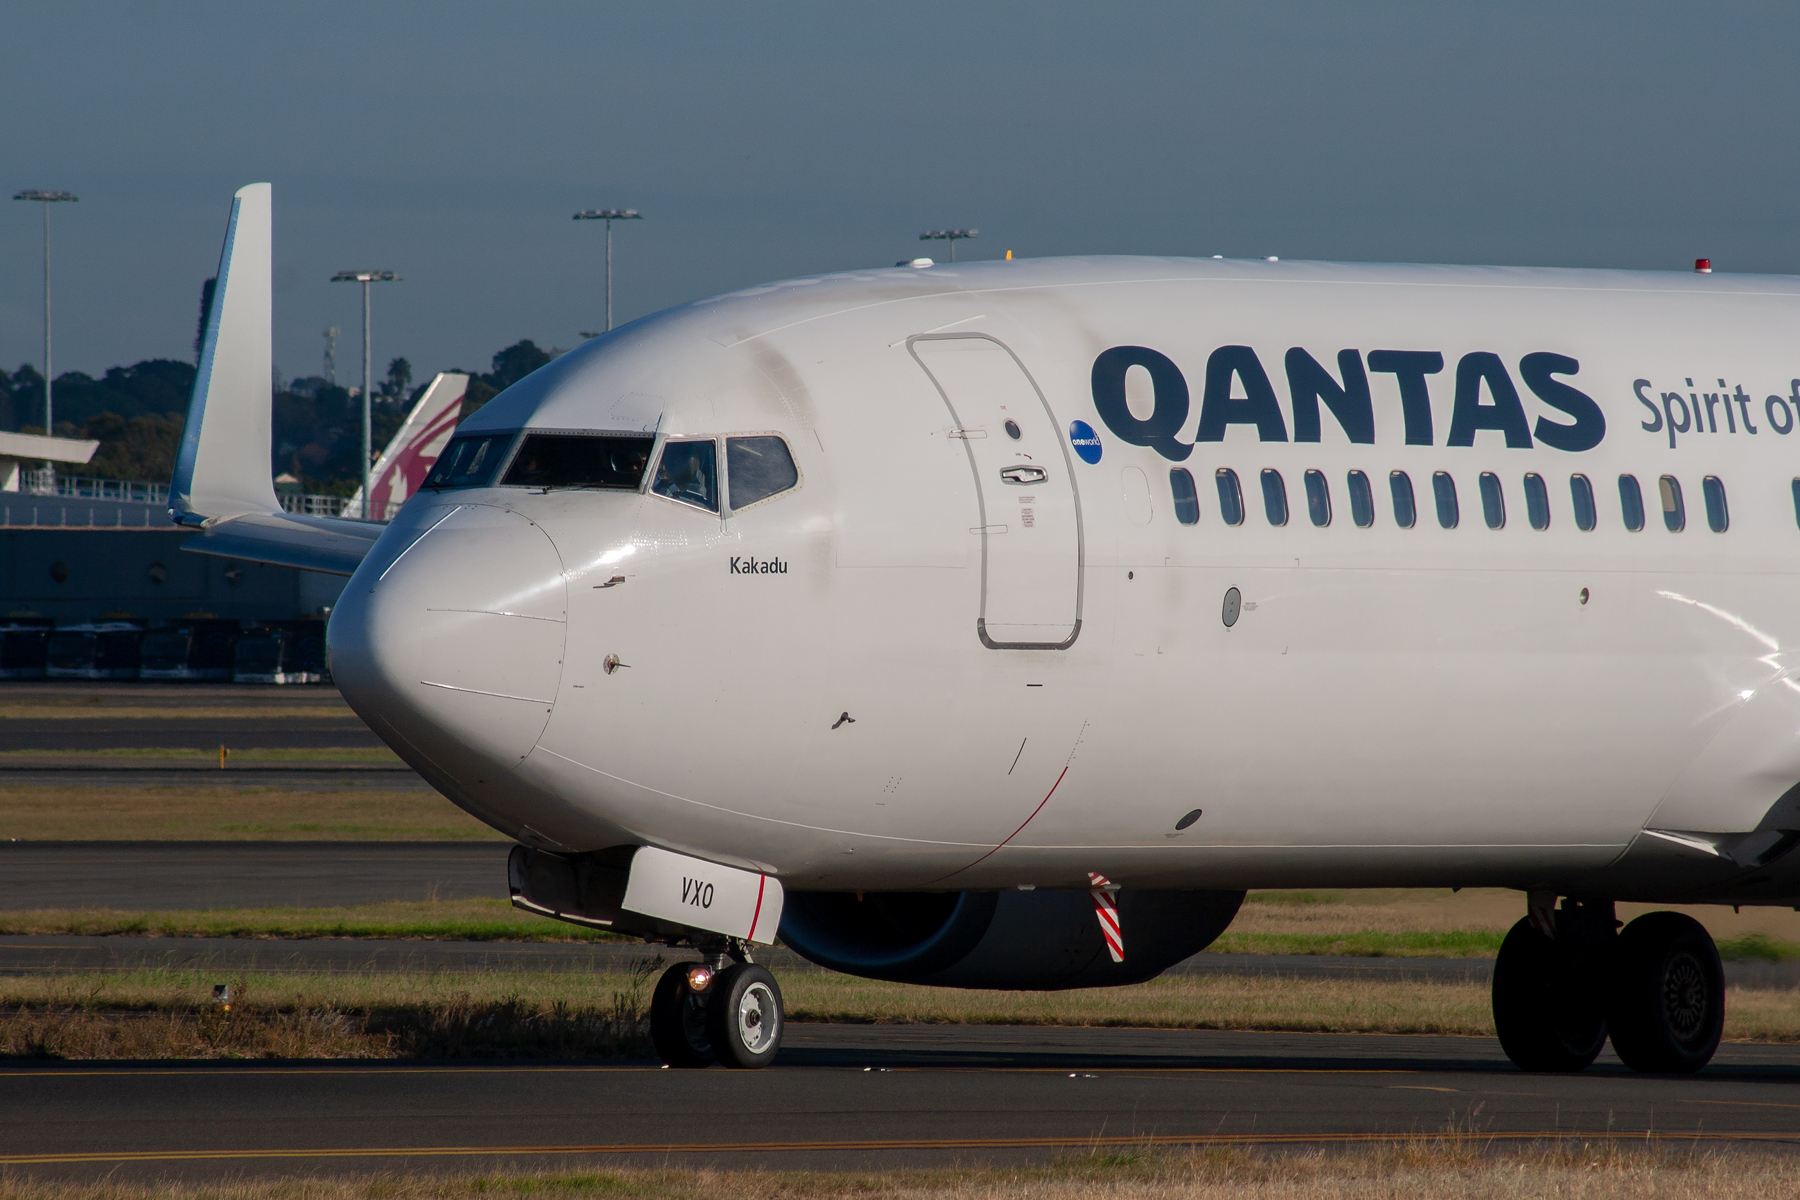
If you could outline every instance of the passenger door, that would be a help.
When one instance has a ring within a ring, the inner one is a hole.
[[[1079,633],[1081,621],[1081,524],[1072,466],[1054,415],[1023,366],[1003,343],[985,335],[922,335],[910,341],[911,352],[937,386],[956,424],[952,436],[962,438],[978,486],[978,523],[969,531],[983,539],[983,578],[977,633],[984,645],[993,649],[1067,648]]]

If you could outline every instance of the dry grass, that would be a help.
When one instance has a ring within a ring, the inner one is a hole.
[[[51,786],[0,786],[0,840],[82,840],[100,837],[111,840],[508,840],[432,791],[312,791],[248,786],[164,787]]]
[[[998,1200],[1264,1200],[1523,1200],[1547,1197],[1563,1200],[1754,1200],[1793,1195],[1800,1186],[1800,1163],[1788,1155],[1588,1141],[1511,1147],[1463,1131],[1335,1152],[1270,1150],[1242,1145],[1163,1150],[1150,1147],[1071,1148],[1048,1165],[845,1172],[591,1168],[583,1170],[312,1176],[264,1180],[233,1178],[217,1183],[59,1183],[11,1173],[0,1179],[0,1200],[494,1200],[509,1197],[650,1197],[677,1200]]]
[[[597,1020],[624,1022],[641,1018],[642,979],[660,959],[643,958],[638,972],[559,971],[236,973],[233,994],[255,998],[240,1014],[241,1041],[209,1043],[201,1023],[213,986],[234,976],[200,970],[155,970],[115,974],[19,976],[0,980],[0,1055],[65,1057],[193,1057],[223,1053],[312,1057],[399,1057],[443,1050],[451,1031],[473,1029],[490,1020],[501,1030],[536,1029],[485,1043],[485,1053],[554,1053],[580,1057],[602,1053],[601,1042],[569,1034]],[[1175,976],[1125,988],[1032,993],[942,989],[862,980],[823,971],[783,971],[780,978],[789,1015],[793,1020],[841,1023],[930,1024],[936,1023],[1493,1036],[1488,990],[1480,985]],[[1735,1040],[1800,1043],[1800,994],[1732,989],[1728,997],[1726,1037]],[[621,1008],[621,997],[632,997],[638,1008]]]
[[[1251,892],[1231,928],[1209,949],[1222,952],[1408,956],[1493,957],[1506,931],[1524,914],[1524,896],[1515,890],[1497,889],[1395,889],[1267,891]],[[1705,925],[1729,956],[1770,960],[1792,957],[1800,947],[1800,914],[1787,907],[1745,907],[1737,913],[1730,906],[1619,904],[1618,916],[1627,922],[1648,911],[1672,910],[1686,913]]]
[[[321,976],[239,973],[227,980],[197,972],[151,972],[119,977],[44,977],[10,981],[0,1005],[0,1057],[68,1059],[565,1057],[569,1058],[642,1057],[649,1053],[646,1021],[648,994],[662,959],[645,956],[631,972],[579,977],[583,986],[532,987],[533,980],[491,975],[471,977],[431,974]],[[214,1002],[214,987],[221,981],[229,986],[229,1004]]]

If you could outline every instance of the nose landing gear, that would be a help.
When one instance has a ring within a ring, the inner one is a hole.
[[[770,972],[750,961],[743,946],[708,947],[705,962],[676,964],[663,973],[653,993],[650,1008],[650,1029],[653,1046],[665,1063],[674,1068],[704,1068],[716,1062],[731,1068],[755,1069],[769,1065],[778,1051],[785,1024],[783,1002],[778,984]]]
[[[1663,912],[1642,915],[1617,934],[1611,902],[1568,899],[1554,913],[1553,938],[1529,917],[1518,922],[1505,938],[1495,964],[1492,995],[1496,1030],[1507,1056],[1524,1071],[1578,1072],[1594,1061],[1610,1034],[1616,1054],[1633,1070],[1645,1073],[1680,1073],[1700,1070],[1715,1053],[1722,1033],[1725,981],[1716,947],[1703,925],[1679,913]]]

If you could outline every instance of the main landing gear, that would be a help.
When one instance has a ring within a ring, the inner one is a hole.
[[[1531,915],[1516,924],[1504,940],[1494,967],[1492,998],[1497,1034],[1509,1058],[1524,1070],[1536,1072],[1581,1071],[1596,1058],[1610,1034],[1615,1051],[1631,1070],[1648,1073],[1681,1073],[1699,1070],[1712,1058],[1721,1037],[1724,1008],[1724,979],[1719,955],[1707,930],[1688,916],[1671,912],[1646,913],[1618,932],[1611,901],[1567,898],[1553,910],[1554,897],[1532,894]]]
[[[663,973],[653,992],[650,1009],[651,1038],[658,1055],[672,1068],[704,1068],[716,1062],[731,1068],[760,1068],[768,1065],[777,1053],[784,1028],[784,1010],[780,989],[770,971],[750,961],[746,950],[735,945],[704,948],[705,962],[676,964]]]

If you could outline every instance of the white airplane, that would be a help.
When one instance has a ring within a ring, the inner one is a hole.
[[[594,339],[507,390],[462,424],[422,488],[387,526],[282,515],[268,482],[269,185],[239,191],[173,494],[174,518],[202,529],[187,548],[352,575],[328,629],[332,671],[349,703],[400,756],[455,803],[513,838],[511,894],[527,910],[699,950],[658,985],[651,1018],[658,1049],[674,1065],[762,1066],[781,1040],[781,992],[751,950],[776,938],[816,963],[863,976],[949,986],[1046,989],[1139,982],[1203,948],[1227,927],[1247,888],[1507,886],[1527,898],[1494,968],[1494,1013],[1504,1049],[1525,1070],[1581,1070],[1607,1040],[1638,1071],[1695,1071],[1714,1053],[1724,1012],[1720,957],[1702,925],[1666,911],[1617,927],[1613,902],[1793,904],[1800,900],[1800,635],[1800,369],[1791,352],[1800,281],[1783,277],[1114,257],[903,267],[791,280],[680,306]]]

